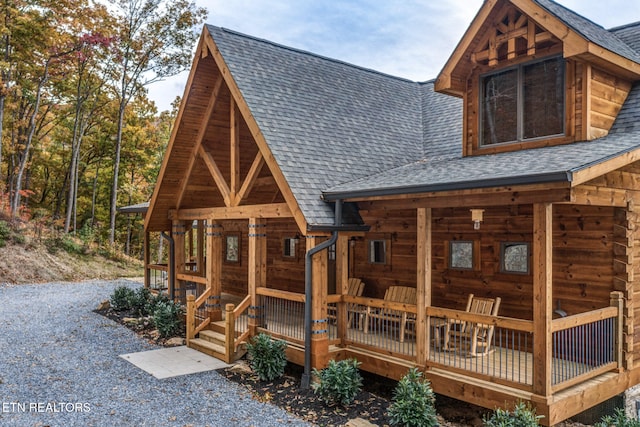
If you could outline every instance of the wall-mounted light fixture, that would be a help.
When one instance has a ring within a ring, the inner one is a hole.
[[[483,214],[484,210],[482,209],[470,209],[472,216],[472,220],[474,224],[474,230],[479,230],[480,228],[480,224],[483,220]]]

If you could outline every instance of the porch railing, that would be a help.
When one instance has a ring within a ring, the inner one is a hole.
[[[249,339],[250,331],[248,323],[248,310],[250,306],[251,296],[247,295],[236,307],[234,304],[226,304],[225,309],[225,350],[227,358],[227,363],[230,363],[230,356],[236,352],[241,344]]]
[[[210,324],[211,320],[205,307],[203,307],[211,295],[211,288],[208,288],[196,299],[194,294],[187,295],[186,300],[186,336],[187,344],[202,330]]]
[[[261,296],[260,310],[262,313],[262,321],[259,329],[275,337],[300,344],[304,343],[304,317],[305,295],[297,293],[266,288],[257,288],[257,294]]]
[[[344,344],[404,359],[413,359],[416,351],[415,329],[416,313],[416,305],[385,301],[381,299],[358,297],[344,295],[343,300],[347,305],[347,324],[346,335],[343,339]],[[378,313],[384,310],[389,315],[380,315],[373,317],[366,322],[367,313]],[[400,313],[407,312],[406,320],[404,322]]]
[[[614,306],[553,320],[552,344],[553,348],[552,371],[552,387],[554,391],[561,390],[594,377],[602,373],[617,369],[622,364],[621,339],[622,328],[619,322],[622,318],[621,307]]]
[[[149,264],[145,267],[149,270],[149,288],[153,290],[160,290],[160,291],[168,289],[168,264]]]
[[[431,343],[428,354],[428,364],[518,388],[529,389],[533,384],[533,364],[532,349],[534,344],[533,337],[533,321],[478,314],[436,307],[427,307]]]

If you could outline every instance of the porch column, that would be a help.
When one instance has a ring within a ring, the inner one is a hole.
[[[172,236],[174,241],[175,257],[173,267],[170,262],[169,268],[173,268],[174,270],[175,283],[176,289],[174,289],[174,299],[178,299],[182,303],[186,303],[186,295],[182,295],[184,288],[182,281],[177,278],[179,274],[185,273],[185,236],[186,232],[184,221],[174,220],[172,223]],[[170,271],[169,277],[172,276]],[[169,292],[171,295],[171,288]]]
[[[432,265],[432,225],[431,227],[432,212],[431,208],[417,208],[417,294],[416,347],[416,361],[418,366],[426,366],[430,351],[430,323],[426,315],[426,307],[431,306],[432,291],[431,286],[432,281],[431,277]]]
[[[222,319],[222,310],[220,301],[222,289],[221,280],[222,265],[223,229],[221,225],[215,221],[209,220],[206,225],[206,286],[211,292],[206,305],[211,321],[217,321]],[[199,249],[199,258],[203,251]]]
[[[341,295],[346,295],[348,292],[349,268],[349,236],[347,235],[340,234],[336,243],[336,268],[337,292]],[[337,321],[337,337],[342,342],[347,336],[348,319],[347,304],[343,303],[338,303],[337,308],[337,313],[336,317]]]
[[[205,260],[204,256],[205,250],[205,220],[198,220],[197,231],[197,240],[196,247],[197,245],[196,262],[196,271],[201,275],[206,276],[207,274],[205,267]]]
[[[248,293],[251,297],[251,303],[248,314],[250,334],[253,336],[257,334],[257,328],[263,325],[263,321],[264,311],[261,299],[257,294],[256,289],[260,287],[266,287],[267,244],[266,223],[266,219],[256,218],[250,218],[248,228],[249,226],[248,238],[249,242],[248,253]]]
[[[552,204],[548,203],[533,204],[533,330],[533,340],[534,344],[533,359],[533,393],[543,396],[551,396],[552,333],[552,239]]]
[[[327,251],[323,250],[315,254],[312,259],[313,266],[312,287],[311,344],[311,363],[312,367],[320,369],[325,367],[328,362],[328,333],[327,312],[326,307],[327,303],[328,273],[327,269],[328,263]],[[314,236],[310,235],[306,237],[306,251],[309,251],[326,239],[326,236]]]

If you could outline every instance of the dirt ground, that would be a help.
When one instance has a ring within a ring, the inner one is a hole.
[[[110,260],[98,255],[71,255],[59,249],[54,255],[43,245],[32,243],[21,245],[10,244],[0,248],[0,283],[22,284],[31,283],[39,283],[59,281],[75,281],[93,279],[113,279],[121,277],[134,277],[143,275],[142,263],[133,260],[125,261],[118,261]]]

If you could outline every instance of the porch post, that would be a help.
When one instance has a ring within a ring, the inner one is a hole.
[[[552,331],[552,207],[550,203],[533,204],[533,327],[534,331],[533,336],[534,347],[533,356],[533,393],[546,397],[551,395]]]
[[[206,305],[211,321],[217,321],[222,319],[221,296],[222,244],[223,234],[222,226],[213,220],[208,220],[206,226],[206,273],[206,285],[207,289],[212,289]],[[203,251],[199,249],[199,258]]]
[[[197,241],[196,265],[196,269],[199,274],[205,276],[207,275],[204,256],[205,248],[205,229],[204,231],[205,224],[205,220],[198,220],[197,231]]]
[[[336,243],[336,277],[338,286],[336,288],[340,295],[346,295],[348,292],[349,270],[349,236],[340,234]],[[347,304],[341,302],[337,304],[337,313],[336,317],[337,321],[337,336],[341,343],[346,339],[347,333],[348,321]]]
[[[175,255],[174,264],[168,267],[174,269],[173,277],[176,277],[174,286],[177,285],[177,289],[174,289],[174,299],[177,298],[182,303],[186,303],[186,294],[183,293],[185,289],[181,280],[177,278],[178,275],[184,273],[185,269],[185,234],[186,234],[184,221],[174,220],[172,223],[172,236],[174,240]]]
[[[328,273],[327,269],[328,263],[327,251],[323,250],[315,254],[312,259],[313,265],[312,287],[311,334],[311,366],[314,368],[324,368],[328,361],[328,333],[327,312],[326,308],[327,304]],[[316,236],[308,235],[306,238],[306,252],[310,251],[327,238],[324,236]]]
[[[261,299],[257,294],[256,290],[260,287],[266,287],[267,242],[266,225],[266,220],[259,218],[249,218],[249,226],[248,238],[249,242],[248,253],[248,293],[251,297],[251,304],[249,308],[249,324],[250,334],[253,336],[257,334],[257,328],[262,326],[264,313]]]
[[[426,307],[431,306],[432,288],[431,290],[432,250],[432,228],[431,226],[432,212],[431,208],[417,208],[417,215],[417,309],[416,332],[416,361],[418,366],[426,366],[427,360],[429,360],[430,345],[430,323],[426,313]]]

